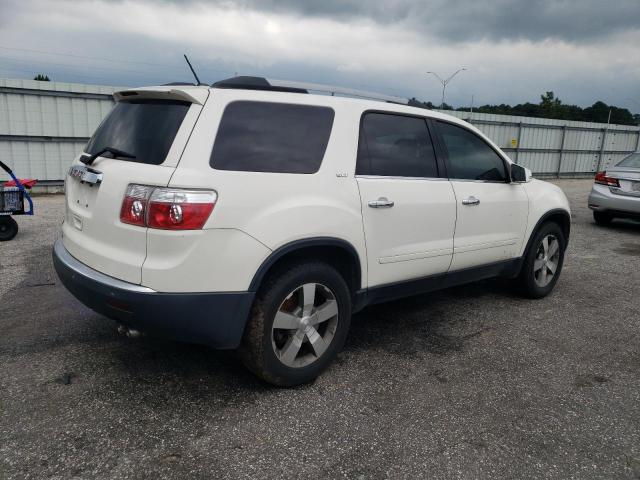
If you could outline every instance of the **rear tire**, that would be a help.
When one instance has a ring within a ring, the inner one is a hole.
[[[17,235],[19,228],[17,222],[10,216],[0,216],[0,241],[8,241],[13,239]]]
[[[270,275],[257,294],[239,351],[243,363],[255,374],[265,381],[277,386],[294,386],[312,381],[330,365],[344,344],[349,328],[351,316],[351,296],[345,280],[334,268],[322,262],[310,262],[290,266]]]
[[[602,226],[606,226],[610,224],[613,219],[613,217],[609,214],[603,212],[593,211],[593,215],[595,223]]]
[[[558,279],[562,269],[566,247],[566,240],[560,226],[552,221],[543,225],[536,233],[529,249],[526,254],[518,279],[521,291],[524,296],[535,299],[547,296],[553,289]]]

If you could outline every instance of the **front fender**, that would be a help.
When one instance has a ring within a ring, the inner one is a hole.
[[[533,234],[546,220],[555,215],[562,215],[570,224],[571,212],[569,202],[561,188],[553,184],[535,179],[531,181],[523,184],[526,192],[529,198],[529,213],[526,232],[522,250],[519,254],[524,255],[528,248]]]

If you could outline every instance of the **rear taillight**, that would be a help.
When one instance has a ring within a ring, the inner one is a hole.
[[[191,191],[187,190],[158,188],[154,190],[149,200],[148,227],[161,229],[184,230],[201,229],[209,217],[215,205],[217,194],[212,191]]]
[[[120,220],[125,223],[158,229],[175,230],[194,230],[202,228],[211,214],[217,200],[217,193],[213,191],[166,188],[129,184],[122,205],[120,215]]]
[[[129,184],[126,191],[121,208],[120,215],[120,220],[124,223],[141,226],[146,226],[146,219],[148,199],[154,187],[133,184]]]
[[[600,171],[602,172],[597,172],[595,176],[595,183],[610,186],[617,187],[621,187],[617,178],[609,177],[606,175],[606,171]]]

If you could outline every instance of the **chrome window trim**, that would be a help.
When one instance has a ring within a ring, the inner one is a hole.
[[[523,182],[519,182],[501,181],[486,180],[476,179],[464,179],[452,177],[448,179],[449,181],[464,182],[482,183],[501,184],[519,184]]]
[[[407,177],[399,176],[365,175],[355,175],[354,177],[357,179],[361,178],[366,179],[382,179],[405,180],[413,180],[436,181],[448,181],[481,183],[504,184],[510,184],[514,183],[514,182],[469,179],[448,178],[440,177]]]
[[[362,175],[358,174],[354,176],[357,180],[358,178],[369,179],[381,179],[404,180],[413,180],[434,181],[449,181],[449,178],[437,177],[421,177],[399,176],[394,176],[372,175]]]

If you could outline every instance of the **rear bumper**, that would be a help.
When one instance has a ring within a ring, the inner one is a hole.
[[[122,281],[106,275],[92,269],[71,256],[60,239],[55,242],[53,250],[53,261],[55,269],[63,285],[79,300],[94,311],[123,324],[144,331],[177,340],[207,345],[219,349],[232,349],[239,345],[248,317],[255,293],[251,292],[181,293],[166,293],[158,292],[146,287]]]
[[[601,185],[594,185],[588,199],[588,205],[590,209],[600,212],[609,213],[616,216],[633,218],[640,216],[640,197],[615,194],[611,192],[607,186]]]

